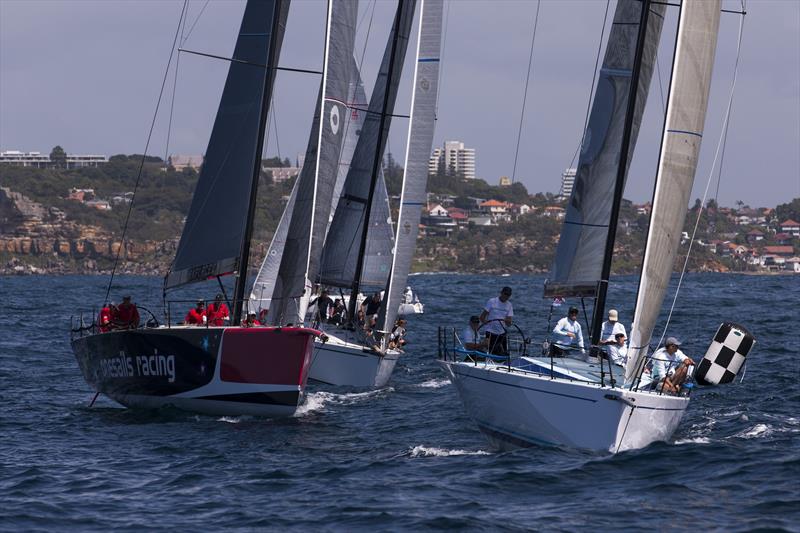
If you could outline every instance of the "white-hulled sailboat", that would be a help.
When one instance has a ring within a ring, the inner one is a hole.
[[[649,234],[633,329],[632,354],[625,370],[602,360],[527,356],[524,346],[521,356],[495,359],[448,347],[447,338],[440,338],[441,361],[471,417],[492,442],[501,447],[546,444],[615,453],[671,438],[689,403],[688,395],[667,395],[659,389],[651,390],[642,372],[653,327],[661,307],[679,243],[685,212],[695,173],[706,112],[720,16],[720,0],[682,0],[676,46]],[[545,297],[595,297],[591,336],[593,346],[598,346],[620,201],[647,94],[663,19],[664,4],[643,0],[619,0],[581,152],[576,182],[569,203],[550,280],[545,284]]]

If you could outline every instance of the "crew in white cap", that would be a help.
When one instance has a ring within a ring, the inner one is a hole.
[[[688,375],[688,367],[696,363],[679,349],[681,343],[674,337],[670,337],[666,339],[665,346],[656,351],[653,355],[652,382],[656,390],[661,390],[667,393],[677,394],[686,380]]]
[[[601,330],[600,345],[613,345],[617,343],[616,336],[618,333],[622,333],[627,338],[626,328],[618,320],[618,313],[616,309],[610,309],[608,312],[608,320],[603,322]]]

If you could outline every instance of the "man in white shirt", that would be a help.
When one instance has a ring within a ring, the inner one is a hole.
[[[563,355],[565,351],[576,348],[580,349],[581,353],[585,353],[584,344],[581,326],[577,319],[578,317],[578,309],[570,306],[567,317],[561,318],[553,330],[555,337],[555,344],[552,346],[554,355]]]
[[[664,347],[659,349],[653,354],[652,381],[655,385],[657,391],[660,383],[662,392],[675,394],[679,393],[682,385],[686,381],[688,374],[688,367],[695,365],[694,361],[683,353],[678,347],[682,344],[674,337],[668,337]]]
[[[489,353],[500,355],[508,355],[507,340],[506,331],[504,326],[508,326],[512,325],[513,309],[510,299],[512,292],[511,287],[503,287],[499,297],[492,298],[488,300],[482,313],[479,318],[486,332],[486,336],[489,346]]]
[[[479,317],[476,314],[470,317],[469,325],[462,331],[461,337],[461,341],[464,347],[468,350],[476,350],[485,351],[488,346],[488,341],[480,330],[481,325]]]
[[[617,344],[616,335],[620,333],[627,337],[626,327],[618,321],[618,313],[616,309],[610,309],[608,313],[608,320],[603,322],[601,330],[600,345],[612,345]]]
[[[615,344],[611,345],[607,347],[609,357],[612,363],[624,367],[627,361],[627,351],[626,338],[624,333],[617,333],[615,336]]]

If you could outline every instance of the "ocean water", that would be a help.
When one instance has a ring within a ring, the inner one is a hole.
[[[308,399],[294,418],[283,420],[199,416],[178,411],[145,412],[125,409],[104,398],[88,409],[93,394],[81,376],[69,346],[68,317],[102,300],[106,277],[0,277],[0,499],[0,530],[284,529],[303,530],[380,530],[411,529],[550,530],[693,529],[743,531],[757,529],[800,530],[800,276],[687,275],[668,332],[684,340],[686,353],[701,358],[721,321],[730,319],[749,328],[757,338],[742,383],[698,390],[673,441],[611,456],[540,447],[501,453],[491,448],[466,415],[455,392],[436,363],[436,326],[461,326],[503,285],[513,286],[516,321],[538,342],[547,331],[547,303],[540,298],[543,278],[535,276],[504,277],[436,274],[409,278],[425,305],[426,315],[409,318],[409,346],[387,387],[371,391],[311,387]],[[114,294],[130,292],[141,306],[160,309],[160,279],[125,277],[117,280]],[[614,278],[609,300],[629,327],[636,278]]]

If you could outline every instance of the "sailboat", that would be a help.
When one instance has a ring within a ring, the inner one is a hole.
[[[318,235],[324,236],[314,283],[336,290],[348,308],[346,323],[339,326],[322,323],[313,325],[325,331],[325,338],[318,341],[309,375],[310,379],[327,384],[362,387],[382,387],[388,380],[401,353],[388,347],[387,325],[390,330],[402,301],[396,291],[405,286],[415,242],[427,176],[427,162],[432,144],[441,40],[442,0],[420,0],[419,34],[412,106],[401,207],[395,237],[381,164],[392,117],[416,2],[399,2],[376,82],[368,106],[356,63],[353,59],[350,95],[352,114],[347,118],[345,146],[341,152],[329,223]],[[305,303],[296,305],[297,311],[287,315],[284,308],[273,309],[278,295],[275,288],[277,257],[286,253],[287,241],[279,226],[259,274],[251,297],[254,304],[269,305],[269,316],[274,324],[313,322],[307,313],[311,290],[302,292]],[[385,291],[379,315],[376,337],[369,339],[354,319],[361,291]],[[291,197],[281,223],[293,217]]]
[[[545,444],[614,453],[669,439],[678,426],[691,400],[687,394],[673,395],[649,386],[645,366],[648,346],[672,270],[696,169],[705,118],[720,17],[720,0],[682,0],[673,67],[650,225],[633,329],[631,353],[625,370],[601,358],[538,356],[528,354],[526,342],[519,343],[519,352],[506,357],[472,353],[449,343],[449,336],[440,332],[440,360],[462,400],[467,412],[490,441],[501,448]],[[568,206],[550,278],[545,284],[545,298],[589,297],[595,300],[591,330],[592,351],[597,355],[620,202],[652,74],[665,8],[661,2],[619,0],[582,147],[575,185]]]
[[[150,320],[145,328],[103,331],[96,326],[73,329],[72,347],[86,381],[97,391],[128,407],[158,408],[167,406],[216,415],[291,416],[303,399],[317,330],[301,326],[252,328],[241,326],[248,261],[265,128],[289,7],[289,0],[248,0],[204,161],[172,267],[164,280],[164,292],[182,286],[237,274],[231,326],[193,326],[168,324],[159,325]],[[330,154],[338,151],[343,137],[337,128],[338,103],[346,94],[349,78],[336,67],[352,56],[357,9],[347,0],[333,0],[328,3],[325,55],[314,139],[315,163],[308,165],[298,185],[295,213],[307,218],[331,203],[322,191],[331,189],[332,180],[324,178],[324,164],[330,164]],[[305,243],[315,228],[306,228]],[[301,229],[293,228],[302,242]],[[297,255],[308,254],[297,248]],[[318,120],[323,113],[327,120]]]

